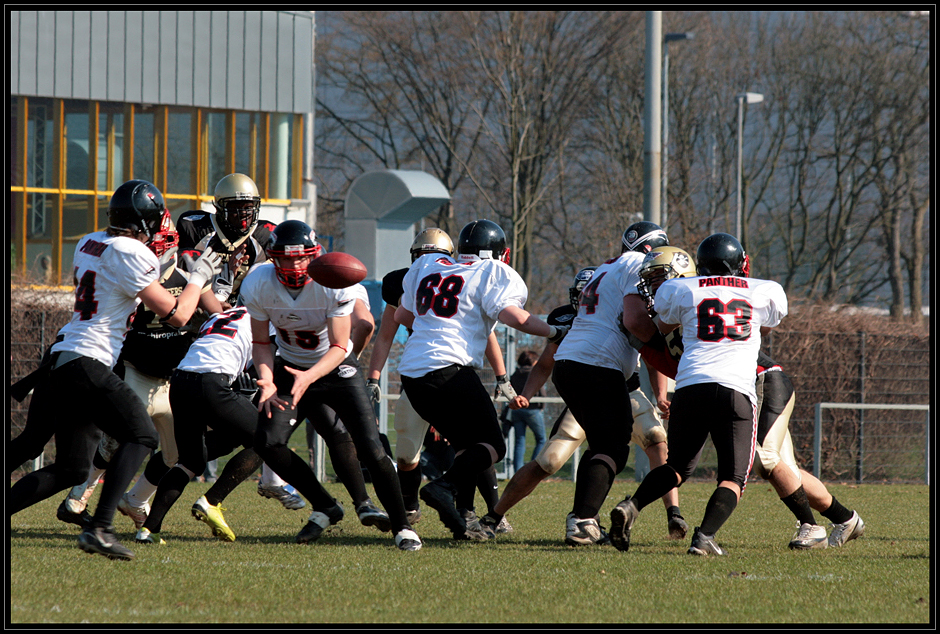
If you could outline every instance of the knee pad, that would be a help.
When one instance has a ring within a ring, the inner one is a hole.
[[[395,409],[395,419],[394,426],[396,433],[395,455],[399,464],[410,465],[417,464],[420,460],[422,448],[429,424],[420,417],[414,409],[407,397],[406,393],[402,392]]]
[[[559,423],[557,430],[546,443],[536,458],[537,464],[549,475],[556,473],[571,457],[577,449],[585,440],[585,433],[571,413],[567,410]]]
[[[644,450],[653,445],[667,440],[667,435],[655,407],[641,390],[635,390],[630,393],[630,398],[633,417],[633,426],[631,440]]]

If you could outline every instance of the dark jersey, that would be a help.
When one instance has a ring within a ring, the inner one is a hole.
[[[189,346],[195,338],[195,334],[186,329],[180,329],[161,322],[159,317],[140,302],[135,313],[131,330],[127,333],[122,350],[121,359],[130,363],[139,371],[150,376],[168,379],[188,350]],[[173,296],[180,296],[189,280],[176,268],[161,285]]]
[[[387,273],[383,278],[381,292],[383,301],[396,308],[400,305],[400,300],[403,293],[403,279],[408,270],[408,267]]]

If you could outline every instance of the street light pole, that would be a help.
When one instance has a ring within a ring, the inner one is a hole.
[[[738,143],[737,154],[737,204],[735,222],[735,236],[741,241],[742,219],[742,201],[743,141],[742,135],[743,127],[743,109],[745,101],[749,104],[754,104],[762,102],[764,98],[762,94],[756,93],[747,92],[736,95],[736,99],[738,103],[738,120],[737,139]]]
[[[682,33],[667,33],[664,38],[663,57],[663,115],[662,158],[662,182],[661,205],[661,219],[662,227],[668,231],[668,152],[669,144],[668,131],[669,103],[668,75],[669,71],[669,43],[675,41],[681,41],[694,38],[694,33],[690,32]]]

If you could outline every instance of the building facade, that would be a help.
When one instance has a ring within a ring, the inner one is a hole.
[[[107,226],[107,204],[115,188],[130,178],[151,180],[163,192],[174,219],[189,209],[210,209],[216,182],[227,174],[241,171],[255,180],[262,195],[262,217],[276,222],[294,217],[315,224],[315,191],[312,185],[312,133],[314,94],[314,12],[291,11],[13,11],[8,14],[10,90],[10,221],[13,275],[27,280],[69,285],[73,245],[85,234]]]

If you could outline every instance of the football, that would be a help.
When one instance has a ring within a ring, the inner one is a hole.
[[[324,287],[336,289],[349,287],[365,279],[367,272],[366,266],[354,256],[341,252],[331,252],[314,259],[308,266],[308,273],[313,280]]]

